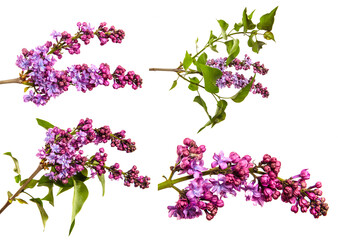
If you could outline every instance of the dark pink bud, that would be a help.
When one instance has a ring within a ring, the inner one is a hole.
[[[208,213],[207,215],[206,213],[206,218],[207,220],[211,220],[215,217],[214,216]]]
[[[303,169],[300,174],[300,177],[305,180],[311,179],[310,178],[310,173],[306,170],[308,169]]]
[[[295,213],[299,212],[298,211],[298,206],[297,205],[293,205],[291,208],[291,211]]]
[[[219,207],[223,207],[224,205],[224,201],[220,199],[219,199],[216,204],[218,208]]]
[[[266,153],[263,157],[263,162],[266,163],[270,162],[271,156],[267,154]]]
[[[322,187],[322,183],[320,182],[316,182],[315,186],[318,188],[321,188]]]
[[[188,138],[185,138],[183,142],[186,146],[190,146],[192,140]]]

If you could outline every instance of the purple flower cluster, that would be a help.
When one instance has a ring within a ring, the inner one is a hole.
[[[169,217],[177,217],[177,219],[191,219],[201,216],[204,211],[208,220],[212,220],[217,213],[219,208],[224,206],[223,198],[227,198],[227,194],[235,195],[243,189],[245,193],[245,197],[247,201],[252,201],[254,205],[258,205],[263,206],[264,202],[269,202],[280,197],[283,202],[288,202],[292,204],[291,211],[297,213],[299,207],[303,213],[310,209],[310,213],[316,218],[320,216],[325,216],[329,207],[322,195],[320,188],[323,185],[319,182],[312,186],[307,188],[306,180],[310,179],[310,175],[306,169],[302,170],[300,174],[286,180],[282,179],[278,176],[281,166],[281,162],[267,154],[263,155],[263,160],[256,165],[252,162],[252,158],[248,155],[241,157],[236,153],[232,151],[227,158],[222,151],[218,154],[214,154],[210,170],[203,166],[203,153],[206,150],[204,145],[198,147],[193,140],[186,138],[184,141],[184,146],[179,145],[177,148],[178,159],[175,166],[171,168],[172,170],[171,178],[175,172],[184,173],[192,175],[189,179],[193,178],[185,189],[181,190],[175,188],[179,193],[179,199],[174,206],[168,206],[169,213]],[[207,175],[217,175],[217,178],[203,177]],[[249,181],[250,174],[254,179]]]
[[[307,186],[306,180],[310,179],[310,175],[307,170],[308,169],[303,169],[300,174],[295,176],[290,179],[286,180],[283,185],[283,189],[281,197],[282,201],[294,204],[290,210],[297,214],[299,207],[302,212],[307,212],[310,208],[310,213],[316,218],[322,216],[326,216],[329,208],[328,204],[325,201],[327,200],[322,196],[322,192],[320,189],[322,186],[321,182],[316,182],[316,184],[312,186],[308,187]]]
[[[117,139],[127,145],[132,141],[124,139],[125,135],[125,131],[120,131],[123,133],[118,136],[111,133],[109,126],[106,126],[96,129],[92,127],[92,120],[88,118],[84,120],[82,118],[75,129],[67,129],[66,131],[56,127],[51,128],[47,130],[45,141],[46,143],[44,148],[40,149],[37,155],[47,167],[51,167],[51,171],[45,175],[54,181],[60,181],[64,184],[68,183],[69,179],[86,168],[90,169],[92,177],[100,176],[108,171],[110,179],[115,180],[123,178],[126,186],[130,186],[130,183],[134,183],[135,187],[148,188],[150,178],[141,176],[138,176],[138,171],[135,165],[132,169],[125,173],[119,169],[119,164],[116,163],[110,167],[106,166],[107,154],[103,148],[100,148],[96,154],[89,158],[83,155],[82,147],[90,143],[96,144],[111,142],[111,146],[116,146],[118,150],[129,152],[136,150],[135,143],[132,143],[130,147],[121,148],[118,146],[113,144]]]
[[[118,66],[114,72],[113,74],[114,78],[114,82],[113,87],[114,89],[123,88],[124,88],[126,84],[131,85],[134,90],[138,89],[136,88],[141,88],[142,82],[142,80],[139,75],[135,74],[133,71],[129,71],[126,75],[125,73],[126,71],[123,67],[119,66]]]
[[[135,165],[128,171],[127,171],[124,177],[124,185],[129,187],[132,183],[135,187],[139,187],[143,189],[148,188],[150,183],[149,182],[150,178],[146,176],[139,176],[139,171],[138,171],[136,166]]]
[[[179,174],[182,174],[187,173],[190,175],[194,175],[195,178],[199,178],[201,176],[201,172],[207,169],[202,166],[204,165],[204,161],[202,160],[203,156],[203,154],[206,150],[205,145],[197,146],[195,141],[188,138],[187,138],[183,140],[185,146],[180,146],[182,145],[177,146],[177,150],[178,158],[176,162],[176,166],[175,170],[179,172]]]
[[[221,70],[223,74],[221,78],[216,81],[216,85],[220,88],[230,87],[233,86],[238,89],[245,87],[252,79],[252,77],[248,79],[242,74],[237,72],[233,73],[232,71],[228,71],[228,68],[234,67],[236,71],[243,70],[245,71],[253,68],[253,72],[263,75],[267,74],[268,69],[264,67],[264,64],[261,65],[260,62],[253,63],[249,56],[245,55],[243,62],[236,57],[227,67],[226,62],[227,58],[211,59],[207,61],[207,65]],[[266,87],[264,89],[261,83],[257,83],[253,85],[251,90],[253,94],[260,94],[264,98],[266,98],[270,95]]]
[[[97,36],[103,46],[110,40],[114,43],[121,43],[125,35],[123,30],[115,30],[114,26],[107,28],[105,23],[101,23],[99,27],[96,31],[89,24],[85,23],[78,23],[78,31],[73,37],[70,33],[64,32],[60,33],[55,31],[51,34],[57,43],[47,42],[45,45],[37,47],[29,51],[24,48],[21,55],[17,57],[16,65],[23,70],[20,76],[23,84],[28,85],[28,88],[32,88],[27,95],[24,95],[24,102],[34,102],[37,106],[46,104],[52,97],[56,97],[68,90],[69,86],[72,85],[76,87],[78,91],[86,92],[100,85],[109,86],[109,80],[114,79],[113,89],[123,88],[126,84],[131,85],[133,89],[141,88],[142,80],[140,76],[131,71],[125,74],[125,69],[120,66],[118,66],[112,75],[109,65],[105,63],[100,64],[99,68],[93,65],[89,66],[85,64],[79,65],[74,65],[62,71],[54,69],[54,65],[57,61],[53,54],[60,60],[62,57],[62,50],[66,50],[71,54],[79,54],[81,45],[78,40],[84,41],[84,44],[89,44],[91,39]]]

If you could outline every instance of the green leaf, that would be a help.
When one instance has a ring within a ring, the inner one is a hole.
[[[15,167],[14,167],[13,171],[17,173],[18,174],[20,174],[19,162],[18,161],[15,157],[12,156],[11,152],[7,152],[5,153],[4,154],[4,155],[8,155],[9,156],[13,159]]]
[[[226,62],[226,65],[229,65],[232,60],[234,60],[239,53],[240,51],[239,44],[239,40],[237,39],[236,39],[229,41],[225,42],[225,43],[227,47],[227,51],[229,55]]]
[[[193,60],[190,54],[186,51],[185,57],[183,61],[183,67],[186,71],[188,69],[191,64],[192,64]]]
[[[65,184],[60,181],[60,180],[54,182],[55,185],[59,187],[73,187],[74,185],[73,181],[73,177],[69,178],[68,179],[68,183]]]
[[[200,132],[206,127],[210,125],[212,127],[218,123],[224,120],[226,116],[225,111],[225,110],[227,106],[227,102],[225,100],[221,100],[217,102],[217,108],[214,116],[200,129],[199,129],[198,133]]]
[[[173,83],[170,89],[169,90],[169,91],[176,87],[177,85],[177,80],[176,80],[174,81],[173,82]]]
[[[207,54],[204,52],[198,57],[197,62],[203,65],[205,65],[207,61]],[[195,64],[197,63],[193,63],[196,65],[197,69],[197,71],[202,72],[200,68]]]
[[[263,45],[265,45],[265,43],[261,41],[257,41],[253,43],[252,47],[252,51],[256,53],[259,53],[260,49],[262,49]]]
[[[264,38],[267,40],[271,40],[275,41],[274,36],[272,32],[267,31],[267,32],[264,33]]]
[[[27,92],[28,91],[30,87],[25,87],[24,90],[24,92]]]
[[[18,198],[15,199],[21,204],[28,204],[25,200]]]
[[[209,118],[210,120],[211,118],[211,117],[208,112],[206,103],[205,102],[200,96],[196,96],[193,101],[196,102],[201,105],[207,114]]]
[[[199,129],[197,133],[201,132],[204,128],[210,125],[211,125],[211,120],[209,120],[203,127]]]
[[[34,179],[32,179],[27,185],[25,188],[25,189],[30,188],[34,188],[35,186],[38,182],[38,180]],[[21,186],[29,179],[25,179],[20,182],[20,186]]]
[[[19,183],[21,180],[21,176],[19,173],[18,175],[14,177],[16,183]]]
[[[8,199],[9,200],[13,195],[10,191],[7,191]]]
[[[217,46],[218,45],[211,45],[210,47],[211,51],[212,49],[213,51],[218,53]]]
[[[73,177],[72,177],[68,179],[68,183],[67,184],[63,184],[61,181],[57,181],[53,183],[58,186],[59,187],[60,187],[58,192],[57,195],[58,195],[72,188],[73,188],[74,184],[74,182]]]
[[[88,176],[87,178],[88,172],[88,171],[85,167],[85,169],[80,172],[79,172],[75,175],[73,176],[74,180],[78,180],[84,182],[90,178]]]
[[[48,188],[48,193],[42,200],[48,201],[53,207],[54,205],[54,204],[53,185],[53,181],[48,178],[49,177],[43,176],[42,176],[39,181],[38,184],[39,188],[40,186],[44,186]]]
[[[249,47],[252,47],[254,43],[253,38],[252,40],[253,36],[254,35],[250,35],[249,39],[248,37],[248,42],[247,43]]]
[[[234,28],[237,32],[238,32],[243,25],[243,23],[235,23]]]
[[[247,15],[247,9],[245,8],[243,12],[242,23],[243,23],[244,31],[243,29],[244,33],[246,33],[248,29],[250,30],[255,28],[256,26]]]
[[[260,22],[258,23],[257,28],[261,30],[271,31],[274,23],[274,17],[278,8],[279,7],[275,7],[271,12],[264,15],[260,18]]]
[[[86,186],[82,181],[74,180],[74,192],[72,206],[72,213],[71,224],[69,232],[69,236],[70,235],[72,231],[75,224],[75,218],[76,216],[80,211],[89,194],[88,190]]]
[[[196,77],[192,77],[194,78],[189,78],[191,83],[189,84],[188,88],[192,91],[197,91],[198,89],[198,85],[196,85],[200,83],[200,80]]]
[[[227,38],[226,31],[228,28],[229,24],[227,23],[223,20],[217,20],[221,28],[222,33],[222,37],[226,40]]]
[[[98,179],[100,180],[102,187],[102,196],[104,196],[105,192],[105,176],[103,173],[102,175],[98,175]]]
[[[248,17],[248,19],[250,19],[251,20],[253,15],[255,11],[254,9]]]
[[[211,30],[210,35],[208,42],[210,45],[213,45],[213,41],[218,38],[213,34],[213,30],[212,32]]]
[[[213,93],[217,93],[219,92],[219,88],[216,85],[216,80],[220,78],[222,75],[222,71],[216,68],[213,68],[209,66],[205,65],[203,65],[197,62],[196,65],[197,66],[201,69],[204,79],[205,90],[208,92]]]
[[[36,118],[38,125],[39,125],[47,130],[50,128],[52,128],[55,126],[50,123],[44,120],[37,118]]]
[[[224,120],[226,116],[225,111],[225,110],[227,106],[227,102],[225,100],[221,100],[217,102],[217,107],[216,112],[213,118],[212,119],[212,124],[211,128],[212,127],[216,124]]]
[[[239,103],[243,101],[247,96],[248,95],[255,80],[256,75],[256,73],[252,79],[249,84],[248,84],[243,88],[240,90],[233,96],[231,98],[234,102]]]
[[[45,230],[45,225],[48,219],[48,216],[44,208],[43,207],[43,203],[40,198],[33,198],[29,200],[37,204],[37,206],[39,210],[42,220],[44,228]]]

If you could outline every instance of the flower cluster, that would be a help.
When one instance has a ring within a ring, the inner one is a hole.
[[[191,219],[201,216],[204,211],[208,220],[212,220],[217,213],[219,208],[223,207],[224,203],[223,199],[228,197],[228,193],[236,197],[237,192],[244,191],[246,200],[251,201],[256,205],[263,206],[265,202],[269,202],[280,197],[282,201],[294,204],[290,209],[297,214],[299,207],[303,213],[310,209],[310,213],[316,218],[326,215],[329,207],[322,195],[320,188],[323,185],[319,182],[312,186],[308,187],[306,181],[311,177],[306,168],[300,174],[285,180],[278,176],[281,166],[281,162],[267,154],[264,155],[262,160],[257,165],[253,163],[252,158],[248,155],[241,157],[236,152],[231,152],[227,158],[222,151],[218,154],[214,154],[212,163],[210,169],[204,167],[203,157],[203,153],[206,149],[204,145],[198,147],[193,140],[186,138],[184,141],[184,146],[179,145],[177,148],[178,157],[175,166],[171,167],[172,172],[169,178],[164,182],[159,184],[159,190],[169,187],[172,187],[179,192],[179,199],[174,206],[168,206],[169,213],[169,217],[177,217],[177,219]],[[192,179],[186,188],[181,190],[172,185],[174,180],[175,184],[189,179]],[[188,174],[188,176],[172,180],[172,178],[175,172]],[[217,175],[217,178],[205,177],[207,175]],[[250,174],[254,179],[249,180]]]
[[[62,58],[62,50],[66,50],[71,54],[79,54],[81,45],[79,41],[83,41],[85,45],[89,44],[91,39],[95,36],[100,40],[100,44],[104,45],[110,40],[114,43],[121,43],[125,35],[123,30],[116,30],[114,26],[106,27],[106,23],[101,23],[96,32],[89,24],[85,23],[77,23],[78,31],[74,36],[66,32],[59,32],[53,31],[52,36],[56,42],[53,43],[49,41],[45,44],[29,51],[24,48],[21,55],[17,57],[16,65],[23,70],[20,76],[22,83],[28,86],[26,89],[32,88],[27,95],[24,96],[24,102],[34,102],[37,106],[44,105],[49,101],[51,97],[56,97],[68,90],[68,86],[72,85],[76,87],[78,91],[86,92],[100,85],[109,86],[109,80],[114,80],[113,89],[122,88],[127,84],[132,85],[133,89],[141,88],[142,80],[140,76],[131,71],[125,74],[125,70],[119,65],[112,75],[109,65],[105,63],[101,63],[99,67],[93,65],[89,66],[86,63],[81,65],[77,64],[60,71],[53,68],[57,60]]]
[[[130,183],[134,183],[134,187],[146,188],[148,187],[150,178],[141,176],[138,176],[138,171],[134,165],[131,170],[124,172],[118,168],[120,164],[116,163],[110,167],[106,166],[107,154],[103,148],[100,148],[96,154],[89,158],[83,155],[82,147],[90,143],[96,144],[111,142],[111,146],[116,146],[118,150],[129,152],[136,150],[135,145],[130,139],[125,139],[125,131],[122,131],[118,134],[112,134],[109,126],[105,126],[96,129],[92,127],[92,120],[88,118],[84,120],[82,118],[75,129],[71,129],[63,130],[57,127],[49,128],[46,134],[45,142],[46,143],[44,148],[40,149],[37,155],[46,166],[51,168],[51,171],[45,175],[51,180],[56,181],[60,181],[64,184],[67,184],[70,178],[82,171],[86,168],[91,170],[91,176],[95,177],[96,175],[100,176],[108,171],[110,179],[119,180],[117,179],[124,178],[125,186],[130,186]],[[115,144],[117,140],[122,143],[123,141],[124,149]]]
[[[242,70],[246,71],[253,68],[253,72],[259,74],[264,75],[268,73],[268,69],[264,67],[264,64],[260,64],[260,62],[253,63],[249,56],[245,55],[245,57],[242,61],[236,58],[230,62],[228,66],[226,65],[227,57],[215,59],[211,59],[207,61],[207,65],[208,65],[214,68],[217,68],[222,71],[223,76],[216,81],[216,85],[220,88],[230,87],[233,86],[238,89],[245,87],[252,80],[252,76],[248,79],[242,74],[237,72],[233,73],[234,72],[228,70],[228,68],[234,67],[236,71]],[[264,88],[261,83],[254,83],[251,90],[253,94],[260,94],[264,98],[266,98],[270,95],[266,87]]]

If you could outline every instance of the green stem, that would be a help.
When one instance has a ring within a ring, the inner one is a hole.
[[[180,77],[191,84],[197,85],[198,86],[202,88],[206,88],[205,87],[197,83],[192,82],[179,73],[177,73],[179,77]]]
[[[187,176],[186,176],[179,178],[173,180],[169,179],[159,184],[158,185],[158,190],[164,190],[162,189],[173,187],[174,185],[175,184],[194,178],[193,175],[189,175]],[[216,167],[203,172],[202,173],[203,176],[207,175],[211,175],[221,173],[227,173],[230,169],[230,167],[227,168],[222,170],[217,167]]]
[[[183,177],[172,180],[171,178],[163,182],[158,184],[158,191],[168,188],[172,188],[176,187],[174,185],[181,182],[189,180],[194,178],[194,176],[193,175],[189,175]],[[226,174],[231,172],[231,166],[229,166],[225,169],[221,169],[218,167],[213,168],[206,171],[203,171],[202,174],[203,176],[208,175],[214,175],[222,173],[222,174]],[[255,172],[254,169],[255,168],[250,168],[249,170],[252,175],[256,178],[258,177],[254,174],[257,173],[263,175],[267,173],[265,172],[256,170]],[[279,177],[277,177],[281,182],[285,181],[285,180]]]

